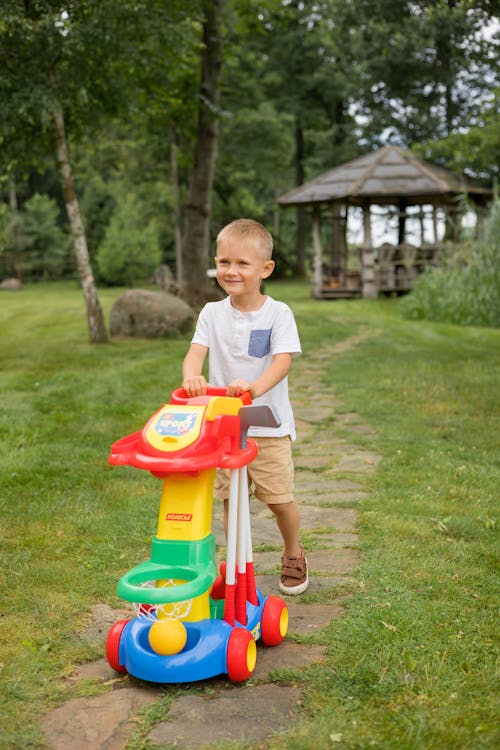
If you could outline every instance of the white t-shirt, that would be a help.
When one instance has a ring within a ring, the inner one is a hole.
[[[291,309],[285,304],[267,296],[261,309],[250,312],[242,312],[232,307],[229,296],[219,302],[208,302],[200,312],[192,342],[209,348],[209,382],[211,386],[222,387],[239,378],[253,382],[271,365],[273,355],[289,352],[292,356],[302,352],[296,323]],[[265,404],[273,407],[281,422],[278,428],[250,427],[249,434],[256,436],[271,436],[275,437],[289,435],[295,441],[296,435],[293,413],[288,394],[288,379],[286,376],[268,392],[252,402],[257,405]]]

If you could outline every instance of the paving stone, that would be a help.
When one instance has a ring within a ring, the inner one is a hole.
[[[304,473],[298,473],[295,478],[295,490],[296,494],[321,493],[329,491],[335,492],[342,491],[347,491],[364,490],[363,485],[350,479],[336,478],[330,474],[308,476]]]
[[[352,547],[356,547],[358,543],[358,535],[354,533],[323,533],[320,531],[316,531],[312,530],[312,535],[316,543],[322,546],[333,548]]]
[[[286,639],[277,646],[271,647],[266,647],[259,641],[257,652],[257,658],[255,670],[252,676],[252,680],[260,680],[267,677],[270,672],[279,669],[299,669],[321,662],[324,657],[326,650],[324,646],[314,646],[297,643],[290,639]]]
[[[356,510],[348,508],[333,508],[317,507],[309,505],[300,505],[301,525],[304,529],[312,529],[320,527],[331,527],[339,531],[346,531],[350,532],[354,530],[356,526]]]
[[[292,600],[288,596],[287,604],[289,615],[289,633],[294,633],[302,635],[306,635],[314,633],[326,627],[331,621],[340,617],[343,613],[344,609],[342,605],[336,604],[305,604]]]
[[[97,696],[72,699],[66,702],[42,719],[41,726],[49,747],[54,750],[123,750],[128,737],[135,726],[134,717],[142,706],[156,702],[161,693],[159,688],[147,688],[142,685],[141,689],[129,687],[110,691]]]
[[[256,574],[266,573],[271,571],[277,575],[280,569],[281,551],[269,551],[263,552],[255,551],[253,554],[255,570]]]
[[[93,642],[106,640],[109,630],[114,623],[121,619],[130,617],[130,608],[123,607],[119,610],[115,610],[107,604],[103,603],[96,604],[91,613],[88,624],[80,631],[79,636]]]
[[[307,405],[303,403],[298,406],[294,406],[294,413],[296,418],[304,422],[312,424],[321,422],[331,417],[334,411],[330,408],[325,408],[325,406],[312,403]]]
[[[346,439],[336,431],[335,424],[330,424],[327,428],[320,426],[316,426],[314,433],[312,444],[318,444],[325,445],[329,444],[335,448],[341,444],[346,445]]]
[[[252,536],[253,546],[264,545],[282,546],[282,538],[272,513],[266,509],[259,515],[252,513],[251,518]],[[222,519],[214,519],[212,526],[212,531],[216,538],[216,544],[220,547],[225,547],[226,542]]]
[[[295,421],[297,436],[297,441],[299,443],[305,439],[308,439],[314,432],[314,426],[301,420],[296,417]]]
[[[301,455],[295,456],[294,461],[295,471],[303,470],[315,470],[328,467],[334,463],[336,463],[336,459],[331,455]]]
[[[369,473],[373,471],[380,460],[380,457],[376,454],[365,451],[363,452],[353,453],[344,455],[336,465],[335,470],[339,473],[345,472],[360,473]]]
[[[300,493],[296,493],[296,501],[299,503],[306,503],[312,505],[329,505],[348,506],[352,504],[357,503],[368,497],[368,492],[344,492],[330,491],[330,492],[310,494]]]
[[[318,439],[317,435],[314,435],[312,441],[297,441],[294,445],[293,451],[295,455],[301,456],[306,455],[314,456],[321,455],[329,456],[343,453],[345,442],[340,438],[333,436],[326,440],[322,440]]]
[[[335,591],[344,589],[349,590],[353,588],[356,584],[354,577],[350,576],[332,575],[310,575],[310,583],[307,594],[317,594],[320,592]],[[287,603],[290,597],[285,597]]]
[[[292,597],[283,595],[279,589],[279,575],[256,575],[257,586],[264,596],[272,595],[281,596],[286,600],[287,604],[291,601],[300,600],[300,597],[328,590],[340,588],[351,588],[353,584],[353,580],[350,576],[332,575],[314,575],[311,570],[309,589],[301,595]]]
[[[329,573],[343,574],[351,571],[358,565],[359,553],[356,549],[343,548],[341,549],[331,549],[308,552],[307,556],[310,569],[316,572],[321,571]],[[257,575],[271,572],[279,576],[280,566],[280,560],[281,556],[278,550],[273,552],[258,552],[254,553],[254,558],[255,570]]]
[[[245,685],[227,690],[224,694],[219,694],[212,698],[206,697],[185,695],[174,701],[169,713],[168,721],[159,723],[148,736],[148,740],[154,745],[173,745],[181,750],[190,750],[218,742],[244,740],[251,742],[261,741],[281,730],[289,730],[292,722],[297,718],[300,693],[299,688],[273,685]]]
[[[349,574],[359,565],[359,551],[355,549],[345,548],[339,549],[331,549],[308,552],[307,557],[310,570],[315,573],[323,572],[328,574],[333,573],[339,575]]]
[[[274,574],[268,575],[259,574],[255,575],[257,588],[261,591],[264,596],[268,596],[273,595],[278,596],[282,596],[282,595],[279,589],[279,577],[278,573]]]
[[[109,665],[106,659],[101,659],[97,661],[77,666],[73,674],[68,678],[70,681],[85,680],[90,680],[103,683],[110,682],[116,680],[125,679],[122,674],[121,678]]]

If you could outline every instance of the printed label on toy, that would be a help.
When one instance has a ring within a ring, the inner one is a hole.
[[[143,433],[146,443],[163,453],[174,453],[192,444],[199,438],[206,406],[202,405],[194,405],[190,407],[178,405],[164,405],[160,411],[154,416],[146,426]]]
[[[259,640],[261,636],[261,625],[260,620],[256,625],[250,632],[255,641]]]
[[[165,412],[161,416],[156,425],[156,432],[164,437],[168,436],[173,437],[179,437],[184,436],[192,430],[196,423],[198,415],[192,412],[184,413],[180,413]]]
[[[175,521],[190,522],[192,519],[192,514],[186,513],[167,513],[166,516],[166,520],[169,521]]]

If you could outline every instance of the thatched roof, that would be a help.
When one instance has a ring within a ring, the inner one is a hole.
[[[308,205],[341,200],[345,203],[359,205],[364,203],[387,204],[396,204],[402,202],[412,205],[429,203],[439,205],[450,203],[457,195],[465,193],[481,202],[493,194],[490,189],[478,186],[458,175],[416,157],[408,151],[396,146],[388,146],[330,170],[284,195],[278,201],[281,206]]]

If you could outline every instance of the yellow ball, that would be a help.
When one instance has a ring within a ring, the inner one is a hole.
[[[185,646],[187,639],[187,631],[184,625],[180,620],[174,619],[160,619],[153,623],[149,631],[148,637],[151,648],[157,653],[161,655],[173,655],[179,653]]]

